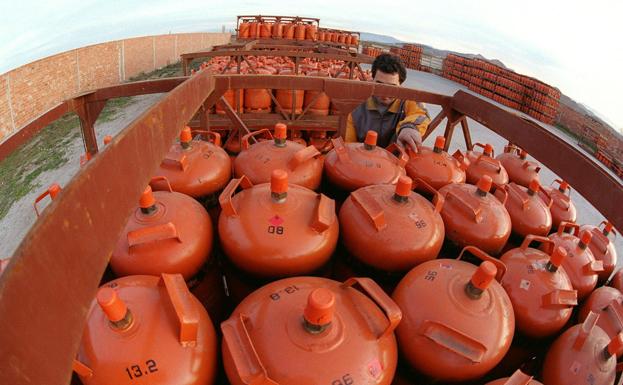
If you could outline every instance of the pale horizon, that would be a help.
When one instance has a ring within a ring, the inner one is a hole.
[[[590,2],[525,0],[520,6],[510,7],[505,3],[492,0],[473,2],[453,0],[442,0],[432,3],[419,1],[382,3],[366,0],[355,2],[332,2],[321,0],[311,3],[283,1],[262,2],[256,1],[217,1],[209,2],[187,1],[182,3],[160,0],[99,1],[95,0],[60,0],[43,3],[33,0],[24,0],[3,9],[6,20],[0,24],[0,73],[5,73],[20,66],[51,55],[93,44],[139,36],[186,32],[216,32],[225,26],[228,31],[234,27],[237,14],[274,14],[319,17],[322,26],[340,28],[390,36],[402,41],[423,44],[442,50],[481,55],[489,59],[497,59],[516,72],[537,78],[557,88],[577,102],[581,103],[619,131],[623,131],[623,112],[619,94],[623,87],[623,73],[619,64],[623,62],[623,52],[618,41],[623,35],[623,26],[619,19],[623,12],[623,3],[601,0]]]

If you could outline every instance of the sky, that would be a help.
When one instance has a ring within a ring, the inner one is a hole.
[[[323,26],[389,35],[401,40],[425,44],[436,48],[483,55],[490,59],[497,59],[517,72],[535,77],[560,89],[565,94],[582,103],[619,130],[623,130],[623,102],[619,94],[623,92],[623,0],[566,1],[552,0],[526,0],[519,2],[493,0],[369,1],[304,0],[239,1],[101,0],[7,0],[0,3],[0,74],[29,62],[71,49],[107,41],[147,35],[183,32],[220,31],[222,27],[234,28],[237,14],[271,14],[319,17]]]

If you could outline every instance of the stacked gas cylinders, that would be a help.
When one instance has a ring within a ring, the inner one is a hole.
[[[482,144],[483,152],[446,153],[444,137],[436,138],[433,147],[421,147],[417,153],[394,145],[385,149],[376,145],[376,132],[369,131],[363,143],[346,143],[340,138],[324,138],[325,151],[304,141],[283,123],[268,129],[239,133],[238,155],[232,158],[221,146],[220,134],[184,128],[139,198],[112,254],[108,274],[89,310],[81,344],[72,368],[83,384],[131,384],[147,379],[154,384],[345,384],[572,384],[588,377],[593,384],[613,384],[617,357],[623,352],[623,272],[616,273],[608,286],[601,286],[612,274],[618,257],[612,241],[617,232],[609,221],[592,227],[562,220],[554,227],[554,210],[572,207],[568,184],[559,181],[560,188],[542,187],[536,162],[526,160],[525,152],[512,146],[495,159],[492,146]],[[38,204],[63,192],[54,184],[37,199]],[[279,99],[300,95],[278,94]],[[506,172],[508,178],[493,180]]]
[[[352,46],[357,47],[359,43],[359,34],[353,32],[321,28],[318,27],[318,21],[278,17],[269,19],[260,16],[250,19],[244,19],[238,24],[237,35],[238,39],[276,39],[333,43],[348,47]]]

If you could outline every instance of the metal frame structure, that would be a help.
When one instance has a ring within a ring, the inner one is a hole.
[[[531,153],[553,171],[567,180],[616,226],[623,229],[623,211],[618,207],[623,198],[623,183],[562,139],[534,121],[524,119],[462,90],[451,96],[377,83],[325,78],[259,75],[211,75],[205,70],[192,77],[148,81],[103,88],[68,100],[31,123],[31,129],[52,122],[65,110],[78,113],[83,123],[85,146],[92,154],[97,153],[93,123],[107,99],[116,97],[168,91],[166,95],[119,133],[105,149],[91,159],[45,210],[20,245],[0,279],[0,380],[1,384],[69,384],[73,359],[80,343],[85,318],[114,246],[136,201],[181,129],[194,118],[205,125],[207,111],[218,101],[224,104],[231,126],[246,133],[251,120],[237,114],[222,95],[226,89],[247,88],[292,89],[322,91],[331,98],[343,117],[371,95],[399,97],[442,106],[442,111],[433,120],[426,136],[445,119],[446,148],[450,144],[455,127],[461,125],[469,149],[471,145],[467,117],[472,118]]]
[[[182,69],[185,76],[190,75],[190,67],[193,60],[200,59],[210,59],[216,57],[229,57],[231,62],[223,69],[222,74],[235,65],[240,74],[240,63],[245,62],[251,67],[247,58],[253,56],[289,57],[295,62],[295,74],[299,74],[299,67],[301,59],[307,58],[324,61],[325,60],[341,60],[345,62],[344,66],[335,76],[339,75],[346,66],[350,68],[349,75],[351,79],[355,66],[362,72],[360,64],[371,64],[375,58],[369,56],[355,53],[340,49],[323,48],[317,44],[303,44],[299,45],[295,44],[288,45],[278,44],[265,40],[255,40],[242,44],[232,44],[224,46],[219,46],[217,50],[207,51],[200,51],[181,55]]]

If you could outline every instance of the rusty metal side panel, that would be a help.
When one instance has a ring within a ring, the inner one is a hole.
[[[453,98],[452,107],[459,112],[468,116],[489,128],[500,135],[523,148],[555,173],[570,183],[572,187],[585,197],[605,216],[618,228],[623,228],[623,211],[620,206],[623,201],[623,186],[620,180],[610,174],[594,161],[586,156],[577,149],[547,129],[534,122],[526,120],[519,116],[493,106],[485,100],[462,91],[458,91]]]
[[[86,315],[114,245],[125,224],[130,211],[172,142],[186,122],[190,120],[214,87],[214,79],[204,72],[183,83],[138,118],[124,130],[97,156],[90,161],[61,193],[47,208],[20,245],[0,279],[0,384],[68,384],[71,375],[72,359],[79,344]]]
[[[128,83],[107,87],[101,88],[91,92],[86,97],[87,102],[106,100],[113,98],[159,93],[169,92],[187,79],[187,77],[174,77],[155,80],[151,80]]]

